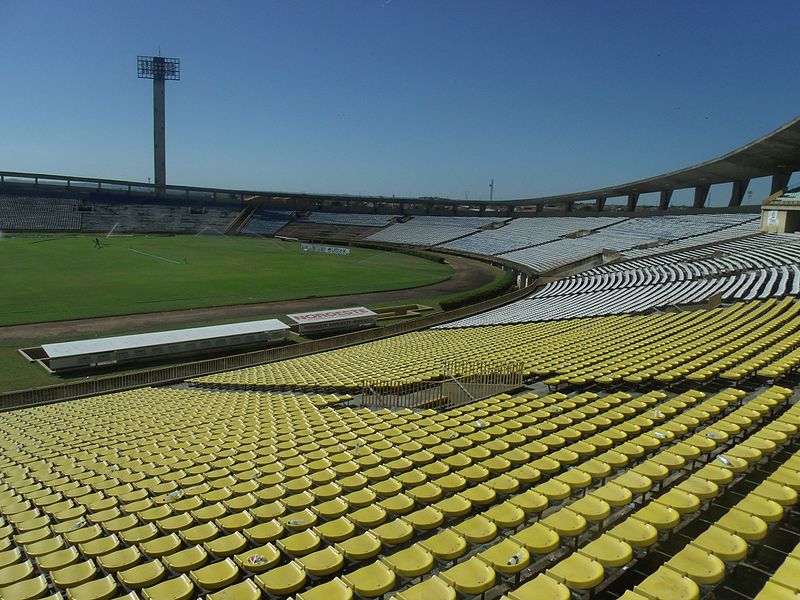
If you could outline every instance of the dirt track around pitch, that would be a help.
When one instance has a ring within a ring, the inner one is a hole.
[[[496,269],[485,263],[456,256],[448,256],[447,260],[455,274],[445,281],[430,285],[402,290],[280,301],[185,310],[157,312],[8,326],[0,327],[0,342],[8,342],[16,340],[37,340],[41,342],[52,340],[94,336],[139,330],[166,329],[204,322],[257,319],[271,315],[361,305],[403,303],[413,303],[420,299],[464,292],[484,285],[494,280]]]

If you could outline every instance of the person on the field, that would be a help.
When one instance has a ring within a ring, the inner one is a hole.
[[[95,239],[95,243],[94,248],[101,248],[101,245],[99,241],[99,238],[96,237]]]

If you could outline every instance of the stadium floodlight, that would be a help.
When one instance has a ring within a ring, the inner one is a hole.
[[[153,111],[154,133],[154,165],[155,183],[157,191],[162,192],[166,185],[165,121],[165,80],[180,80],[180,59],[157,56],[137,56],[137,74],[139,79],[153,79]]]

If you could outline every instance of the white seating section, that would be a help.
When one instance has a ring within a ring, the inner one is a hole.
[[[626,220],[618,217],[548,217],[546,218],[520,218],[512,220],[500,229],[480,231],[470,236],[443,244],[445,248],[466,251],[478,254],[496,255],[525,247],[543,244],[577,232],[602,228]]]
[[[704,303],[714,294],[720,294],[723,301],[762,299],[800,294],[800,236],[789,234],[760,234],[699,249],[598,267],[548,284],[527,298],[493,311],[444,325],[445,328],[564,319],[626,313],[638,313],[678,305],[694,305]]]
[[[384,227],[401,215],[369,214],[349,213],[313,212],[310,216],[298,218],[298,222],[302,222],[322,224],[331,224],[350,225],[372,227]]]
[[[76,207],[76,201],[67,199],[44,197],[32,197],[9,194],[0,194],[0,230],[76,231],[81,228],[81,216]]]
[[[246,234],[272,235],[278,231],[291,220],[292,211],[272,210],[261,208],[255,210],[242,228],[241,233]]]
[[[394,224],[367,237],[368,240],[405,244],[419,246],[434,246],[474,232],[484,226],[494,222],[502,222],[504,218],[460,217],[415,216],[406,222]]]
[[[92,202],[91,211],[81,212],[81,230],[91,232],[107,232],[114,226],[117,233],[137,232],[196,233],[203,229],[213,229],[222,233],[230,222],[239,214],[241,208],[237,203],[228,206],[210,205],[194,212],[192,206],[175,202],[161,203],[134,204],[114,202]]]
[[[504,258],[526,265],[539,272],[547,272],[607,251],[621,252],[626,256],[635,257],[665,252],[681,248],[683,243],[693,246],[741,236],[756,232],[758,227],[758,217],[751,214],[706,214],[702,215],[653,216],[626,220],[595,231],[585,237],[559,239],[542,245],[499,254]],[[660,242],[666,244],[637,251],[637,246]]]

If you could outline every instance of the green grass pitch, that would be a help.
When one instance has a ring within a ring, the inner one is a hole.
[[[3,276],[0,297],[0,325],[5,325],[272,301],[409,288],[435,283],[453,275],[450,266],[403,254],[356,248],[347,256],[300,252],[297,243],[269,239],[235,238],[219,236],[139,236],[99,237],[102,248],[96,249],[94,236],[30,236],[0,237],[0,272]]]

